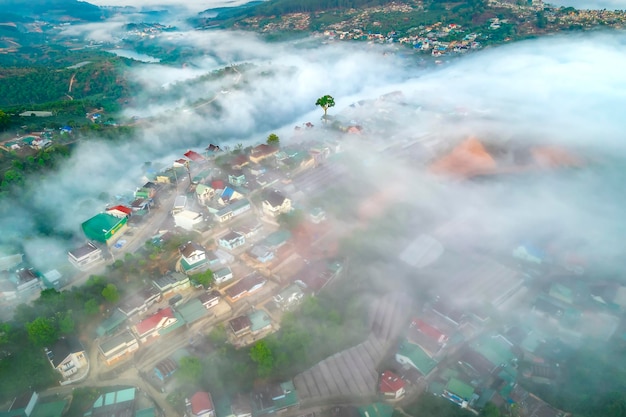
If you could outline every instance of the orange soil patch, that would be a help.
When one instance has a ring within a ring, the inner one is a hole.
[[[579,166],[584,163],[577,157],[564,149],[552,146],[545,146],[541,147],[536,147],[530,150],[537,165],[543,168],[554,168],[566,166]]]
[[[476,175],[492,173],[496,170],[496,163],[492,156],[487,152],[481,142],[474,137],[470,137],[462,142],[452,150],[452,152],[436,161],[430,167],[431,172],[438,174],[445,174],[460,177],[470,177]]]

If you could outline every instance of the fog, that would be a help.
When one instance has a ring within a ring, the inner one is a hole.
[[[364,177],[376,190],[398,182],[404,191],[401,200],[412,204],[419,215],[432,214],[441,225],[462,217],[465,225],[443,240],[444,246],[508,252],[522,241],[576,242],[574,249],[598,265],[618,267],[624,258],[622,239],[624,228],[622,209],[624,202],[622,165],[626,154],[624,107],[626,103],[626,57],[623,53],[626,36],[619,32],[548,37],[485,50],[436,66],[419,66],[417,56],[405,56],[391,47],[351,43],[322,44],[315,40],[268,44],[253,34],[214,31],[177,33],[160,42],[203,51],[207,54],[190,60],[184,68],[157,64],[140,65],[128,75],[144,89],[124,111],[124,117],[142,117],[138,134],[130,141],[113,144],[99,140],[80,142],[71,160],[46,178],[27,183],[29,203],[6,204],[0,223],[3,241],[14,242],[23,236],[24,249],[36,267],[45,270],[81,239],[80,223],[105,208],[99,194],[131,192],[143,183],[141,168],[146,161],[167,165],[188,149],[203,150],[210,142],[225,145],[260,143],[273,131],[280,135],[283,146],[297,141],[293,127],[311,121],[316,127],[306,136],[317,140],[339,135],[322,128],[321,110],[313,105],[318,97],[330,93],[338,104],[328,112],[336,118],[364,126],[362,136],[338,136],[359,159],[367,162]],[[489,144],[512,148],[529,144],[559,145],[584,160],[584,166],[480,182],[435,175],[427,169],[428,159],[440,156],[472,134]],[[423,149],[422,163],[395,162],[381,150],[397,140],[414,138],[428,134],[433,144]],[[54,221],[56,235],[39,236],[37,217],[43,214]],[[403,91],[402,104],[390,102],[382,109],[377,97],[393,91]],[[86,26],[75,29],[95,38],[106,35],[106,26]],[[242,69],[199,78],[228,66]],[[437,232],[433,227],[415,231],[415,235]],[[363,106],[349,107],[360,100],[367,100]]]

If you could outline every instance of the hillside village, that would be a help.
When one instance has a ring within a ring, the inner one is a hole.
[[[353,206],[338,206],[323,194],[330,184],[345,188],[357,182],[358,171],[348,151],[378,123],[362,119],[343,124],[338,116],[328,127],[307,123],[294,129],[295,140],[285,145],[275,140],[253,146],[228,148],[211,143],[203,149],[189,150],[165,168],[148,165],[134,193],[117,196],[92,217],[80,222],[85,241],[68,252],[67,259],[77,272],[68,278],[55,269],[42,274],[28,266],[20,253],[1,258],[3,303],[23,301],[42,288],[64,289],[91,275],[113,269],[128,252],[150,250],[153,275],[132,281],[112,310],[104,312],[93,334],[62,338],[44,351],[63,386],[112,375],[139,374],[136,386],[109,392],[97,398],[84,416],[125,415],[131,416],[168,415],[257,417],[275,413],[285,416],[332,416],[391,417],[395,406],[406,405],[426,391],[475,414],[491,404],[527,417],[562,417],[570,415],[546,402],[526,387],[556,385],[566,374],[577,349],[590,340],[624,344],[626,286],[610,281],[599,283],[588,279],[588,259],[575,248],[548,242],[523,241],[495,255],[458,245],[459,237],[473,233],[464,217],[417,228],[410,223],[392,226],[398,233],[389,251],[394,254],[387,272],[391,288],[374,300],[368,308],[367,335],[360,344],[342,350],[286,380],[263,379],[250,391],[216,401],[206,387],[198,386],[179,409],[164,399],[176,389],[176,374],[188,356],[201,355],[209,332],[222,325],[227,343],[239,349],[250,347],[281,329],[282,317],[343,280],[355,279],[350,270],[368,265],[357,253],[345,256],[338,250],[342,239],[366,231],[381,218],[392,218],[399,201],[373,187],[355,202],[373,209],[360,212],[357,227],[338,219],[342,212],[358,210]],[[465,138],[454,148],[438,152],[432,150],[432,138],[419,137],[380,144],[369,142],[382,162],[423,161],[422,166],[435,175],[468,181],[479,176],[544,171],[582,166],[583,160],[562,149],[537,147],[498,153],[477,138]],[[420,303],[401,290],[400,277],[434,277],[427,285],[426,299]],[[10,410],[54,408],[60,417],[68,401],[41,402],[37,394],[25,393],[25,400],[14,402]],[[384,109],[403,99],[400,91],[358,105]],[[523,322],[506,314],[515,310]],[[180,243],[168,251],[168,242]]]

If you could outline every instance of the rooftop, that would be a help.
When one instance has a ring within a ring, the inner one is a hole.
[[[250,320],[251,324],[250,328],[252,332],[256,332],[261,330],[271,325],[271,320],[269,316],[265,311],[261,310],[255,310],[247,315]]]
[[[445,389],[452,394],[456,395],[466,401],[469,401],[474,393],[473,387],[460,380],[455,378],[451,378],[446,385]]]
[[[398,354],[408,358],[415,366],[418,371],[424,375],[428,375],[436,366],[437,362],[431,358],[418,346],[405,341],[401,343],[398,350]]]

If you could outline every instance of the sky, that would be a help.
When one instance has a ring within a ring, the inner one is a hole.
[[[472,134],[503,147],[537,144],[562,146],[590,160],[585,168],[571,172],[528,176],[512,182],[465,183],[434,177],[424,167],[398,165],[394,178],[406,178],[414,187],[407,198],[420,210],[445,213],[449,220],[464,215],[475,228],[460,239],[475,240],[477,236],[494,246],[514,244],[522,239],[559,238],[581,242],[579,246],[597,258],[614,260],[623,255],[618,232],[625,231],[620,208],[625,203],[621,187],[623,174],[619,168],[626,157],[626,142],[622,141],[626,122],[621,114],[626,102],[626,57],[623,53],[626,34],[617,32],[558,35],[484,50],[436,67],[423,67],[389,48],[350,42],[323,45],[309,40],[267,44],[253,34],[213,31],[186,31],[162,37],[162,43],[205,52],[181,68],[154,63],[137,67],[128,76],[144,88],[124,112],[124,117],[157,117],[130,141],[116,146],[97,140],[81,143],[70,163],[31,186],[37,189],[36,197],[21,212],[11,211],[0,220],[0,228],[11,236],[27,236],[25,248],[33,254],[48,253],[44,248],[56,248],[59,254],[81,240],[79,224],[104,208],[98,196],[103,190],[112,195],[131,191],[142,184],[141,169],[145,161],[167,165],[188,149],[201,150],[209,144],[254,144],[264,141],[268,134],[276,131],[285,145],[294,140],[294,126],[309,122],[320,125],[320,109],[313,104],[323,94],[334,95],[336,103],[330,114],[364,125],[364,160],[372,161],[372,184],[391,172],[386,164],[379,165],[367,150],[384,148],[386,138],[411,139],[427,133],[435,138],[432,147],[424,150],[424,157],[441,154]],[[73,233],[76,238],[69,243],[54,236],[38,236],[29,214],[44,212],[53,217],[59,232]],[[200,77],[229,64],[255,64],[252,69],[204,80]],[[375,101],[381,94],[401,90],[406,104],[382,108]],[[106,27],[89,25],[71,29],[94,38],[106,33]],[[375,100],[361,107],[349,107],[360,100]],[[47,257],[39,255],[40,268],[46,270]],[[467,116],[451,118],[447,114],[459,111]],[[112,22],[111,31],[120,25]]]

